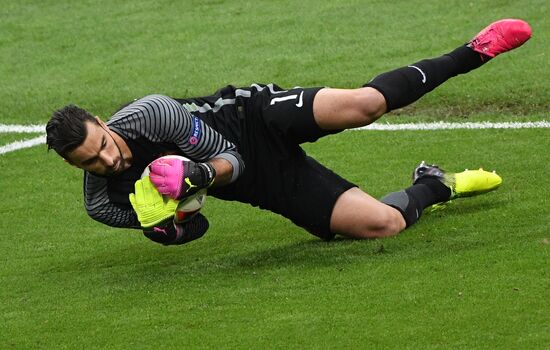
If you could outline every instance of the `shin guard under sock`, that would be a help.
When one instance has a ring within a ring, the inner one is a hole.
[[[379,75],[363,86],[374,88],[381,92],[386,101],[388,112],[394,109],[400,108],[410,104],[443,83],[450,78],[460,74],[466,73],[484,64],[487,60],[483,61],[478,53],[464,45],[445,55],[431,59],[425,59],[408,66],[396,69]]]

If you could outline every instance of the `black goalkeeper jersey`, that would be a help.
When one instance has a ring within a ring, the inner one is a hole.
[[[201,163],[218,156],[227,160],[233,165],[233,181],[226,185],[208,189],[208,195],[227,200],[235,200],[278,213],[323,239],[331,239],[334,235],[330,229],[331,214],[336,201],[343,192],[355,186],[306,155],[300,146],[304,142],[312,142],[323,136],[338,132],[338,130],[323,130],[316,124],[313,114],[313,99],[320,88],[295,88],[284,90],[274,85],[254,85],[244,88],[224,87],[211,96],[192,98],[175,99],[160,95],[151,95],[134,102],[118,111],[107,123],[108,127],[123,138],[132,152],[133,158],[131,167],[117,176],[101,177],[85,173],[84,191],[86,209],[91,217],[110,226],[140,228],[139,223],[128,198],[145,167],[156,158],[168,154],[178,154]]]
[[[263,120],[256,115],[261,113],[262,96],[283,90],[273,85],[262,85],[254,84],[246,88],[225,87],[210,96],[196,98],[176,99],[161,95],[150,95],[131,103],[114,114],[107,123],[108,127],[123,138],[132,152],[133,160],[130,168],[115,176],[103,177],[86,172],[84,178],[84,190],[85,206],[89,215],[94,219],[110,226],[139,228],[140,224],[128,198],[129,194],[134,192],[134,185],[147,165],[156,158],[169,154],[179,154],[197,162],[204,162],[215,157],[221,157],[230,161],[234,166],[234,177],[239,176],[234,182],[222,187],[209,189],[207,194],[226,200],[236,200],[269,209],[267,194],[270,180],[270,162],[274,160],[269,155],[274,147],[278,153],[288,153],[288,148],[272,138]]]
[[[134,183],[140,178],[143,171],[150,162],[163,155],[170,154],[179,154],[197,162],[204,162],[216,157],[225,158],[233,164],[235,177],[243,171],[244,164],[235,144],[227,140],[224,136],[208,125],[195,114],[191,114],[182,104],[169,97],[160,95],[150,95],[134,102],[123,108],[113,115],[107,123],[108,127],[123,138],[132,152],[133,159],[130,168],[115,176],[103,177],[86,172],[84,178],[84,192],[85,204],[88,214],[94,219],[110,226],[139,228],[140,224],[134,211],[129,202],[129,194],[134,192]]]

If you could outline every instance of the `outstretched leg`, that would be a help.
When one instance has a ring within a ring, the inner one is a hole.
[[[452,77],[469,72],[479,67],[497,55],[508,51],[520,46],[531,37],[531,29],[525,21],[508,19],[495,22],[488,26],[472,39],[468,44],[461,46],[449,53],[436,58],[426,59],[379,75],[361,88],[348,90],[340,89],[324,89],[318,92],[315,98],[313,106],[314,116],[317,123],[322,129],[331,130],[338,130],[367,125],[373,122],[389,111],[409,105],[437,87]]]

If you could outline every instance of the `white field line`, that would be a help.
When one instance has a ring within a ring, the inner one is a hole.
[[[502,122],[498,123],[490,122],[481,122],[453,123],[443,122],[421,123],[391,124],[376,123],[363,127],[352,129],[353,130],[393,131],[410,130],[439,130],[462,129],[501,129],[550,128],[550,122],[544,121],[539,121],[537,122]]]
[[[536,122],[502,122],[498,123],[490,122],[482,122],[452,123],[444,122],[422,123],[390,124],[377,123],[362,127],[350,130],[379,131],[424,130],[439,130],[462,129],[501,129],[550,128],[550,122],[544,121]],[[0,147],[0,155],[13,151],[26,148],[45,143],[46,139],[46,135],[41,136],[26,140],[16,141]],[[33,133],[45,131],[45,125],[12,125],[0,124],[0,133]]]
[[[45,125],[14,125],[0,124],[0,133],[42,133],[46,131],[45,129]]]
[[[32,147],[36,145],[44,144],[46,141],[46,134],[30,139],[18,141],[13,142],[3,146],[0,146],[0,155],[21,149]]]

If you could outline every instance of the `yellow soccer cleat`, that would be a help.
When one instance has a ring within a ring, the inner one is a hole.
[[[454,185],[451,189],[452,193],[451,199],[462,197],[469,197],[485,193],[497,189],[502,183],[502,178],[495,172],[488,172],[481,168],[477,170],[466,170],[460,173],[448,174],[452,177],[454,177]]]
[[[437,179],[451,190],[451,195],[449,200],[462,197],[469,197],[489,192],[498,188],[502,183],[502,178],[495,172],[490,172],[486,171],[481,168],[477,170],[468,170],[458,173],[447,172],[435,165],[428,165],[423,160],[413,173],[413,185],[419,179],[425,177],[431,177]]]

